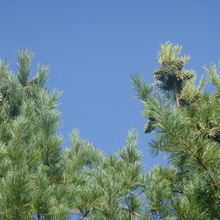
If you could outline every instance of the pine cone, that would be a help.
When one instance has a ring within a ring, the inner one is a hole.
[[[166,71],[164,67],[162,66],[158,67],[154,72],[154,76],[157,80],[162,81],[164,77],[164,72]]]
[[[194,76],[195,78],[195,73],[192,71],[188,71],[184,70],[183,73],[183,78],[184,80],[193,78]]]
[[[176,66],[178,70],[182,70],[185,64],[184,60],[180,58],[181,59],[179,59],[175,62],[175,66]]]
[[[220,128],[219,127],[215,127],[211,129],[210,132],[209,137],[214,140],[218,142],[220,142]]]
[[[155,118],[151,117],[149,117],[149,119],[146,124],[144,130],[145,133],[149,133],[155,128],[154,125],[156,122]]]

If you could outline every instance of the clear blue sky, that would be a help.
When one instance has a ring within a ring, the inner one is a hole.
[[[59,109],[62,113],[63,127],[61,131],[64,137],[64,147],[69,147],[69,135],[73,129],[78,128],[82,138],[90,140],[94,145],[107,153],[116,151],[123,146],[129,129],[138,129],[139,134],[139,143],[138,147],[144,154],[143,161],[148,165],[148,169],[162,161],[161,157],[151,158],[146,144],[153,136],[143,134],[145,119],[141,116],[142,104],[131,96],[134,94],[130,81],[130,73],[143,73],[148,82],[153,82],[153,71],[158,65],[156,58],[160,43],[168,40],[183,45],[183,54],[190,54],[192,58],[187,67],[196,70],[198,77],[204,72],[202,68],[203,64],[217,63],[220,59],[220,0],[196,0],[192,1],[162,0],[68,0],[29,0],[23,1],[1,0],[0,39],[0,57],[11,62],[10,69],[16,72],[16,51],[20,48],[30,48],[36,53],[33,65],[33,74],[35,74],[37,63],[49,63],[51,67],[50,78],[47,85],[51,90],[55,87],[64,92],[61,100]]]

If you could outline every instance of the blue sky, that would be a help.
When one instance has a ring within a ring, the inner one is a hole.
[[[50,89],[56,88],[64,92],[61,100],[59,109],[62,113],[63,127],[61,132],[64,137],[64,148],[69,146],[69,135],[73,129],[79,129],[82,138],[89,140],[96,146],[106,153],[118,151],[124,144],[129,129],[138,129],[139,135],[139,143],[138,147],[144,154],[143,160],[149,169],[155,164],[163,162],[162,157],[152,158],[149,153],[147,143],[153,136],[145,135],[143,131],[145,120],[141,115],[142,105],[139,100],[133,98],[134,93],[130,80],[130,73],[142,73],[148,82],[153,82],[153,71],[158,66],[157,55],[160,43],[168,40],[183,45],[183,54],[189,54],[192,58],[185,68],[193,68],[199,77],[204,73],[202,66],[206,64],[217,63],[220,59],[220,1],[216,0],[191,1],[163,0],[77,0],[66,1],[56,0],[43,0],[9,1],[1,0],[0,39],[0,57],[9,61],[11,70],[16,71],[16,51],[20,48],[29,48],[36,52],[33,64],[33,76],[36,72],[37,63],[49,63],[51,67],[50,79],[47,84]]]

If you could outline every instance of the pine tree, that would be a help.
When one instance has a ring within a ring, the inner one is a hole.
[[[191,70],[185,70],[185,65],[189,60],[189,56],[180,57],[181,47],[168,42],[161,45],[161,50],[158,55],[159,67],[154,71],[155,85],[147,84],[141,75],[132,76],[133,86],[144,105],[143,115],[148,118],[145,128],[145,133],[154,132],[156,136],[149,145],[153,154],[163,153],[169,159],[169,166],[165,167],[158,165],[148,172],[144,172],[144,165],[141,161],[142,154],[137,148],[137,132],[129,132],[125,145],[118,152],[107,155],[95,147],[89,142],[81,139],[77,130],[73,131],[71,135],[71,148],[62,149],[62,138],[59,132],[61,126],[60,119],[60,114],[57,110],[57,103],[61,93],[56,90],[52,91],[45,87],[48,76],[49,66],[45,65],[39,65],[37,74],[32,79],[31,64],[34,54],[29,50],[22,50],[18,52],[18,70],[16,75],[9,71],[7,63],[0,59],[0,200],[0,219],[70,219],[73,214],[80,219],[120,220],[159,219],[219,219],[220,201],[219,185],[220,181],[220,150],[220,116],[219,112],[220,78],[216,66],[204,67],[208,74],[208,78],[202,77],[198,86],[195,86],[195,73]],[[207,79],[212,83],[216,91],[212,93],[204,90]]]
[[[69,219],[72,214],[78,215],[80,219],[86,218],[93,219],[136,219],[141,218],[143,202],[140,197],[144,178],[142,172],[144,167],[140,160],[143,154],[136,148],[137,142],[137,132],[130,132],[125,145],[118,153],[106,155],[87,141],[80,139],[78,131],[73,131],[71,138],[71,147],[65,150],[61,149],[62,138],[58,132],[60,125],[60,114],[57,110],[57,101],[61,94],[55,89],[52,93],[44,86],[48,77],[49,67],[44,65],[39,65],[37,75],[31,79],[31,64],[34,54],[29,50],[20,50],[18,54],[18,70],[16,75],[8,70],[8,64],[1,59],[0,66],[1,79],[0,84],[0,172],[0,219]]]
[[[142,172],[144,167],[140,161],[142,155],[140,151],[136,149],[136,145],[137,133],[131,131],[125,145],[119,152],[108,156],[104,154],[99,150],[93,147],[92,144],[79,138],[79,131],[73,131],[71,138],[71,148],[66,150],[65,155],[65,167],[64,171],[65,179],[65,184],[68,190],[68,200],[69,206],[73,213],[78,214],[80,219],[86,218],[91,219],[136,219],[141,215],[143,202],[142,202],[137,194],[141,192],[139,186],[143,184],[143,179]]]
[[[136,149],[137,132],[130,132],[125,146],[118,153],[107,155],[95,148],[87,141],[80,139],[78,131],[73,131],[71,138],[71,148],[65,150],[61,149],[62,139],[58,132],[60,125],[60,114],[57,110],[57,101],[61,94],[55,89],[52,93],[44,86],[48,77],[49,67],[44,65],[39,65],[37,75],[31,79],[31,64],[34,54],[29,50],[19,50],[18,55],[18,70],[16,75],[8,70],[8,64],[4,61],[0,60],[0,72],[1,76],[0,87],[0,190],[0,219],[69,219],[72,214],[77,214],[80,220],[87,217],[91,219],[136,219],[141,216],[143,204],[139,197],[140,191],[139,186],[143,184],[143,178],[142,171],[144,167],[140,160],[142,153]]]
[[[205,67],[211,82],[216,90],[214,94],[203,90],[207,79],[202,77],[198,86],[195,86],[195,78],[194,73],[183,69],[185,64],[189,57],[178,57],[181,51],[181,47],[168,42],[161,45],[161,50],[158,55],[158,60],[161,66],[155,70],[154,75],[156,81],[154,87],[146,83],[141,75],[137,76],[132,76],[133,85],[138,97],[142,100],[144,107],[143,115],[149,119],[145,128],[146,133],[153,131],[155,133],[155,137],[149,145],[154,156],[162,152],[169,159],[170,166],[164,168],[160,166],[154,167],[146,176],[146,196],[149,201],[146,213],[149,219],[219,219],[220,202],[220,193],[219,189],[220,185],[220,155],[219,146],[220,131],[220,98],[220,77],[215,66]]]
[[[58,214],[64,212],[60,209],[56,208],[63,202],[59,200],[59,193],[63,180],[63,168],[61,162],[63,155],[61,147],[62,138],[57,132],[60,127],[60,113],[56,110],[57,104],[57,99],[61,96],[56,90],[52,93],[44,87],[48,75],[49,67],[44,65],[38,67],[38,72],[34,78],[30,80],[31,72],[31,62],[34,54],[29,50],[18,51],[18,71],[16,75],[9,71],[7,63],[1,59],[0,64],[0,71],[1,75],[0,88],[0,93],[1,97],[0,104],[0,171],[1,175],[0,186],[0,219],[55,219]],[[61,218],[56,219],[65,219],[69,211],[65,211],[65,215]]]

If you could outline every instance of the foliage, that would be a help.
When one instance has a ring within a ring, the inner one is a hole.
[[[142,172],[144,167],[139,160],[142,156],[141,152],[136,149],[136,143],[137,133],[130,133],[125,146],[117,153],[107,156],[92,146],[92,144],[79,138],[79,134],[78,131],[73,131],[71,138],[71,148],[66,150],[65,155],[65,167],[64,171],[66,180],[65,185],[68,185],[70,198],[69,202],[75,212],[79,213],[81,217],[79,219],[86,217],[90,219],[128,219],[133,217],[131,216],[139,215],[138,213],[142,206],[142,201],[135,197],[138,192],[138,188],[143,182]]]
[[[203,90],[206,80],[203,76],[198,87],[195,86],[195,77],[191,76],[182,78],[182,86],[178,87],[178,95],[175,94],[175,84],[178,85],[178,77],[172,75],[173,79],[169,83],[169,86],[165,80],[170,78],[169,72],[163,71],[164,77],[158,78],[158,68],[154,73],[155,78],[160,81],[155,83],[155,89],[149,91],[150,85],[147,84],[141,76],[132,76],[134,89],[136,90],[144,105],[143,115],[148,118],[145,129],[146,133],[153,131],[156,137],[151,141],[150,146],[151,150],[154,155],[161,153],[165,154],[169,161],[170,166],[166,168],[158,166],[153,169],[147,176],[147,184],[150,190],[146,190],[146,195],[149,201],[148,217],[154,219],[219,219],[220,201],[220,193],[219,189],[220,185],[220,143],[220,105],[219,92],[220,78],[215,65],[213,65],[209,68],[205,67],[211,82],[214,86],[216,92],[213,94]],[[175,62],[181,60],[188,60],[188,58],[179,58],[180,48],[178,45],[174,46],[168,42],[164,45],[162,44],[158,58],[160,65],[176,65]],[[174,96],[171,95],[174,91]]]
[[[58,131],[61,127],[60,120],[60,114],[57,110],[57,101],[61,94],[57,91],[50,92],[44,85],[48,77],[49,66],[39,65],[37,75],[31,79],[31,64],[34,54],[29,50],[20,50],[18,54],[18,71],[16,75],[8,70],[8,64],[4,61],[0,60],[0,72],[1,76],[0,87],[0,187],[0,219],[69,219],[72,214],[78,215],[80,220],[85,217],[92,219],[132,219],[139,216],[143,203],[137,195],[140,191],[139,186],[143,181],[142,171],[144,167],[140,161],[142,154],[136,147],[137,132],[130,132],[124,148],[117,153],[108,155],[93,147],[91,143],[80,139],[78,131],[73,131],[71,137],[71,148],[61,149],[62,139]]]
[[[58,202],[54,192],[59,188],[63,180],[61,159],[64,155],[60,146],[62,139],[57,131],[60,127],[60,113],[56,110],[57,104],[56,102],[60,95],[56,90],[51,94],[44,86],[47,78],[49,66],[38,66],[38,72],[34,78],[29,80],[31,73],[31,61],[34,54],[28,50],[18,51],[18,72],[16,76],[8,70],[8,66],[5,62],[1,60],[0,65],[0,71],[1,75],[0,88],[1,101],[0,106],[0,170],[1,168],[0,195],[1,199],[0,206],[0,219],[30,219],[35,217],[39,219],[43,217],[48,219],[53,218],[53,211],[54,205]]]
[[[190,58],[189,56],[179,57],[182,47],[178,45],[173,45],[172,43],[166,42],[165,44],[161,44],[161,46],[162,50],[158,53],[158,61],[160,65],[154,72],[154,76],[157,81],[157,86],[161,88],[163,90],[172,91],[174,95],[174,96],[177,106],[179,106],[179,99],[180,93],[183,88],[185,81],[194,77],[194,75],[195,75],[193,71],[185,70],[183,66],[187,63]]]
[[[144,104],[143,114],[148,120],[145,127],[145,133],[155,132],[155,137],[149,145],[152,155],[165,154],[169,161],[169,166],[165,167],[158,165],[148,172],[144,172],[145,167],[141,160],[142,154],[137,148],[137,132],[133,131],[129,132],[125,145],[118,152],[107,155],[96,148],[89,142],[81,139],[78,130],[73,130],[71,137],[71,148],[62,149],[62,136],[58,133],[61,126],[60,114],[57,110],[58,100],[61,94],[57,90],[51,91],[45,86],[50,68],[46,65],[38,65],[38,71],[32,79],[31,64],[34,54],[29,50],[19,50],[18,55],[18,72],[14,74],[8,70],[8,64],[0,58],[0,204],[0,219],[70,219],[73,215],[79,219],[116,220],[133,219],[219,219],[220,201],[219,185],[220,181],[220,117],[219,113],[220,79],[216,66],[204,67],[208,74],[208,79],[202,77],[198,86],[195,86],[195,75],[193,71],[184,69],[185,64],[189,61],[189,56],[180,57],[181,47],[168,42],[161,45],[161,50],[158,54],[159,67],[154,71],[155,85],[147,84],[142,75],[132,75],[133,86],[137,93],[136,95]],[[215,90],[213,94],[204,90],[207,79],[213,84]]]

